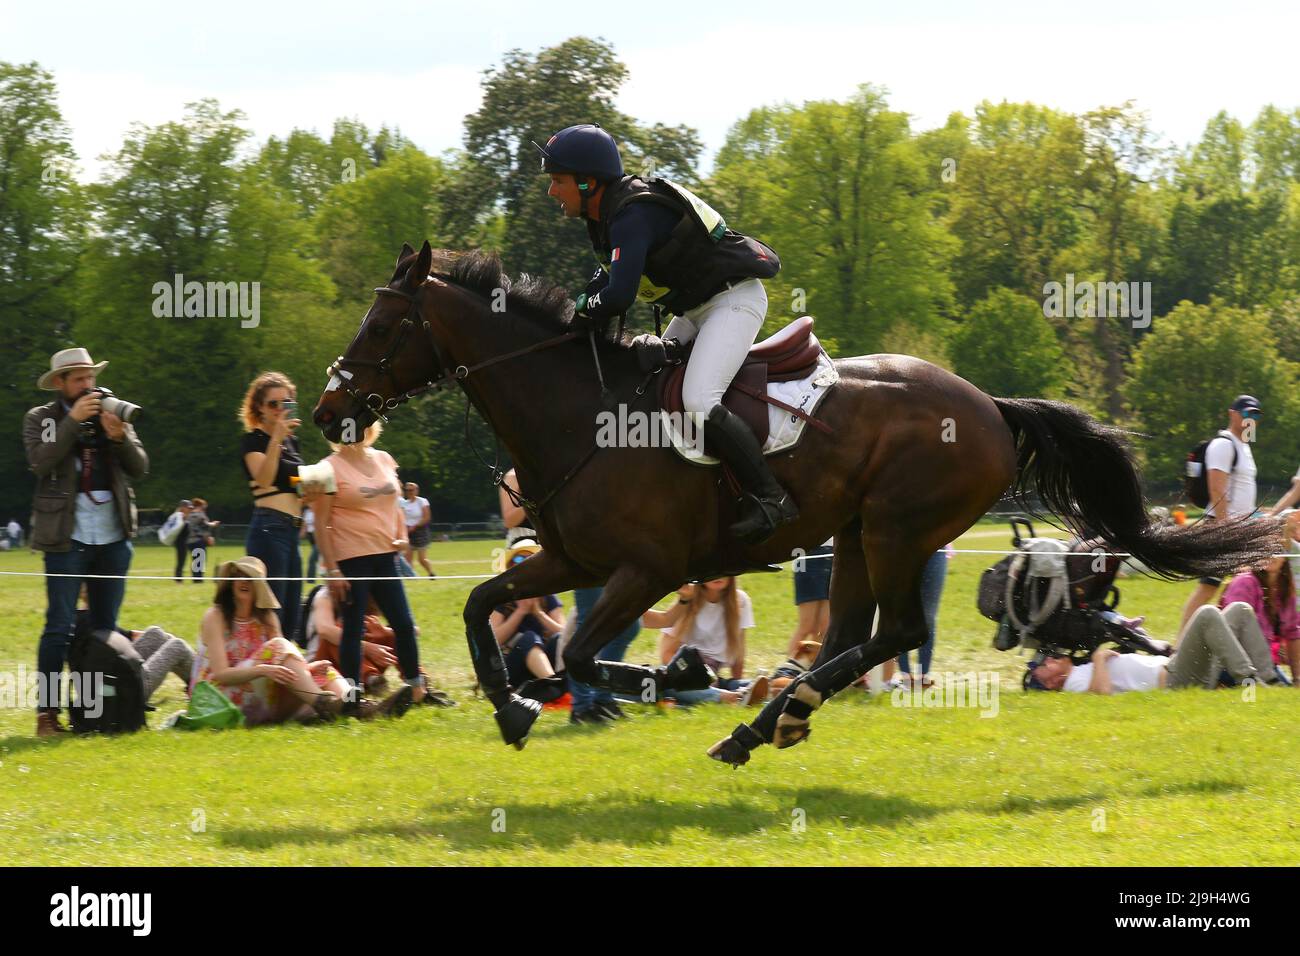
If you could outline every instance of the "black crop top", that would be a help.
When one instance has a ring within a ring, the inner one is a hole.
[[[254,494],[254,500],[280,493],[297,493],[297,489],[289,478],[298,476],[298,468],[302,463],[296,439],[293,435],[288,435],[282,440],[279,462],[273,485],[275,490]],[[266,453],[270,443],[270,436],[260,428],[244,434],[240,446],[240,458],[251,487],[255,487],[253,476],[247,466],[245,456],[252,452]]]

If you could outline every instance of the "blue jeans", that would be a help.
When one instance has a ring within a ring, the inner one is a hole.
[[[246,538],[246,549],[248,554],[261,560],[266,566],[268,578],[287,577],[302,578],[302,562],[299,547],[299,529],[290,516],[270,508],[255,507]],[[295,639],[301,596],[301,581],[272,581],[267,583],[281,606],[277,612],[281,625],[282,634],[290,641]]]
[[[666,696],[676,701],[679,705],[688,706],[700,703],[721,701],[721,691],[742,691],[752,682],[748,679],[719,678],[713,686],[704,689],[670,691]]]
[[[45,628],[40,640],[38,652],[38,669],[42,676],[38,697],[38,708],[59,708],[59,699],[49,699],[49,691],[57,686],[75,628],[75,615],[82,577],[46,577],[47,609]],[[105,545],[86,545],[73,540],[69,552],[45,552],[44,565],[47,574],[90,574],[125,575],[129,568],[134,548],[128,539]],[[84,580],[87,588],[91,627],[95,630],[114,630],[125,591],[125,581],[89,578]]]
[[[350,581],[348,598],[343,608],[342,629],[339,645],[340,673],[354,685],[360,685],[364,619],[371,596],[394,632],[394,649],[402,678],[409,680],[419,677],[419,656],[414,626],[402,583],[398,576],[394,553],[390,552],[339,560],[338,567],[346,578],[382,577],[390,580],[379,581]]]
[[[317,567],[319,555],[319,551],[317,547],[314,533],[307,533],[306,538],[310,545],[310,550],[307,567],[306,577],[308,581],[314,583],[317,577]]]
[[[572,699],[572,712],[579,713],[589,711],[599,703],[611,703],[615,698],[610,691],[596,688],[578,681],[570,676],[568,682]],[[622,661],[627,649],[640,631],[639,621],[634,621],[601,649],[595,657],[599,660]],[[583,621],[603,592],[603,588],[586,588],[574,590],[574,611],[576,628],[580,628]]]
[[[918,665],[922,676],[930,671],[935,639],[937,615],[947,570],[947,557],[945,551],[941,550],[931,556],[923,570],[920,583],[924,617],[927,629],[927,640],[918,650]],[[902,673],[910,674],[908,653],[905,652],[898,657],[898,667]]]
[[[413,578],[417,576],[411,564],[407,561],[402,553],[398,552],[395,556],[395,562],[399,576]]]

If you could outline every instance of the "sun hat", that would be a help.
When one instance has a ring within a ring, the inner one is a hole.
[[[272,592],[266,579],[266,566],[261,560],[252,556],[246,555],[237,559],[224,562],[217,568],[216,575],[217,579],[235,579],[243,576],[252,580],[254,588],[254,602],[256,607],[267,609],[279,609],[281,605]],[[235,574],[236,570],[243,574]]]
[[[55,353],[50,360],[50,369],[38,379],[37,387],[44,390],[55,390],[59,387],[54,381],[55,377],[64,373],[77,370],[89,369],[98,372],[108,365],[107,361],[95,363],[85,348],[70,348]]]
[[[535,539],[526,537],[520,537],[500,553],[494,563],[494,569],[496,573],[501,573],[527,557],[539,553],[542,549]]]

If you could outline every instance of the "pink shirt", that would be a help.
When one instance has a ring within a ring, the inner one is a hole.
[[[395,540],[405,540],[407,536],[405,520],[398,506],[399,488],[396,462],[387,452],[370,449],[369,466],[372,473],[368,476],[336,452],[328,457],[336,478],[337,492],[333,497],[329,521],[336,561],[376,554],[392,553],[398,550]]]
[[[1241,573],[1234,576],[1225,590],[1219,604],[1221,609],[1234,602],[1240,601],[1252,605],[1264,636],[1268,639],[1275,663],[1283,663],[1281,641],[1300,640],[1300,617],[1294,599],[1283,601],[1278,616],[1280,623],[1279,632],[1274,631],[1270,609],[1266,608],[1262,586],[1253,573]]]

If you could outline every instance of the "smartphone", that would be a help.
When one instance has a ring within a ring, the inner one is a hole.
[[[287,399],[281,402],[284,413],[285,420],[291,420],[297,417],[297,400]]]

